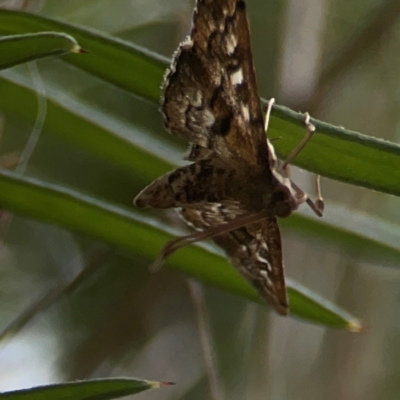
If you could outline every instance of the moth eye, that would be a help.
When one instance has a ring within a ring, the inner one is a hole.
[[[286,199],[287,201],[287,193],[286,191],[281,189],[276,189],[278,190],[275,190],[272,196],[272,201],[278,203],[285,202]]]
[[[292,210],[292,208],[289,201],[290,197],[290,194],[286,188],[281,187],[275,190],[272,195],[271,203],[273,204],[274,212],[278,217],[283,218],[287,217],[291,214]]]

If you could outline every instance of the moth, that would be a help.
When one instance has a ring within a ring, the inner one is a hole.
[[[172,241],[165,246],[156,264],[160,264],[173,252],[184,245],[210,238],[225,251],[234,266],[253,284],[260,294],[282,315],[288,314],[288,303],[282,258],[282,243],[277,218],[289,216],[300,204],[307,202],[320,216],[322,199],[316,205],[291,181],[286,168],[287,162],[280,169],[272,143],[266,139],[266,131],[273,101],[269,102],[265,118],[262,111],[253,64],[245,0],[197,0],[190,35],[181,43],[165,76],[162,88],[161,107],[166,129],[191,143],[187,158],[190,163],[166,174],[157,179],[139,193],[134,202],[137,207],[152,207],[162,209],[177,208],[185,220],[199,232]],[[288,158],[292,159],[302,148],[311,136],[314,129],[307,115],[306,124],[309,133]]]

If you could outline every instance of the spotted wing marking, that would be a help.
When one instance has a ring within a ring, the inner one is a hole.
[[[230,0],[198,0],[194,14],[192,30],[189,36],[183,41],[174,55],[172,63],[164,79],[161,103],[166,127],[171,133],[180,136],[204,149],[210,149],[213,153],[226,160],[240,159],[253,168],[260,168],[268,156],[262,113],[252,59],[249,32],[244,1]],[[189,158],[194,161],[199,158]]]
[[[232,263],[255,287],[258,291],[280,314],[284,315],[288,314],[288,304],[282,258],[282,247],[279,227],[275,217],[270,219],[232,231],[227,234],[215,237],[214,241],[225,250]],[[202,207],[196,209],[190,208],[181,209],[181,215],[197,229],[202,229],[206,227],[228,222],[236,217],[245,213],[245,212],[236,201],[229,204],[206,204]]]

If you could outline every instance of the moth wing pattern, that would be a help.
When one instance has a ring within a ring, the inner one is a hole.
[[[264,128],[264,122],[253,64],[245,1],[241,0],[197,0],[191,33],[180,45],[174,56],[170,69],[166,73],[162,90],[161,107],[166,128],[173,134],[183,138],[192,144],[188,159],[195,162],[163,175],[148,186],[136,197],[135,202],[139,207],[178,208],[186,221],[199,230],[230,223],[237,217],[255,214],[264,207],[272,204],[272,192],[279,185],[272,172],[275,160],[272,145],[267,141]],[[271,212],[265,220],[223,233],[212,239],[226,252],[232,263],[255,287],[264,298],[282,315],[288,314],[288,305],[283,268],[281,238],[275,214]]]
[[[282,262],[282,249],[281,238],[277,218],[269,218],[256,224],[249,225],[214,238],[215,243],[224,249],[230,260],[239,272],[252,283],[262,297],[270,303],[280,315],[288,314],[288,304],[285,281],[284,270]],[[222,204],[206,204],[196,208],[185,208],[181,210],[183,217],[195,227],[202,228],[222,223],[234,218],[232,212],[236,216],[243,215],[246,211],[242,209],[240,203],[233,202]]]
[[[186,206],[199,207],[204,207],[204,204],[220,202],[227,200],[227,204],[234,204],[228,199],[233,199],[233,195],[228,193],[232,188],[227,177],[231,177],[235,174],[235,170],[227,170],[223,168],[221,163],[215,157],[212,162],[209,160],[203,160],[178,168],[163,175],[155,180],[138,194],[135,200],[135,204],[139,207],[151,207],[164,209],[169,208],[174,208]],[[212,207],[208,212],[212,212]]]
[[[243,160],[248,167],[258,168],[268,162],[268,150],[264,128],[262,112],[253,64],[245,2],[236,0],[198,0],[194,13],[191,33],[180,45],[173,58],[172,64],[165,77],[161,104],[166,127],[170,132],[196,144],[189,159],[194,160],[215,154],[228,161],[232,159]]]

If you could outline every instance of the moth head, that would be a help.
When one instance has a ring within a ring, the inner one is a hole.
[[[303,203],[307,200],[307,196],[302,192],[296,191],[292,185],[290,179],[286,178],[279,174],[279,179],[276,180],[276,184],[269,199],[268,203],[272,213],[277,216],[283,218],[287,217]],[[278,173],[274,175],[277,177]]]
[[[282,218],[287,217],[298,207],[289,188],[282,184],[278,184],[274,190],[271,196],[270,204],[272,209],[273,214],[277,216]]]

